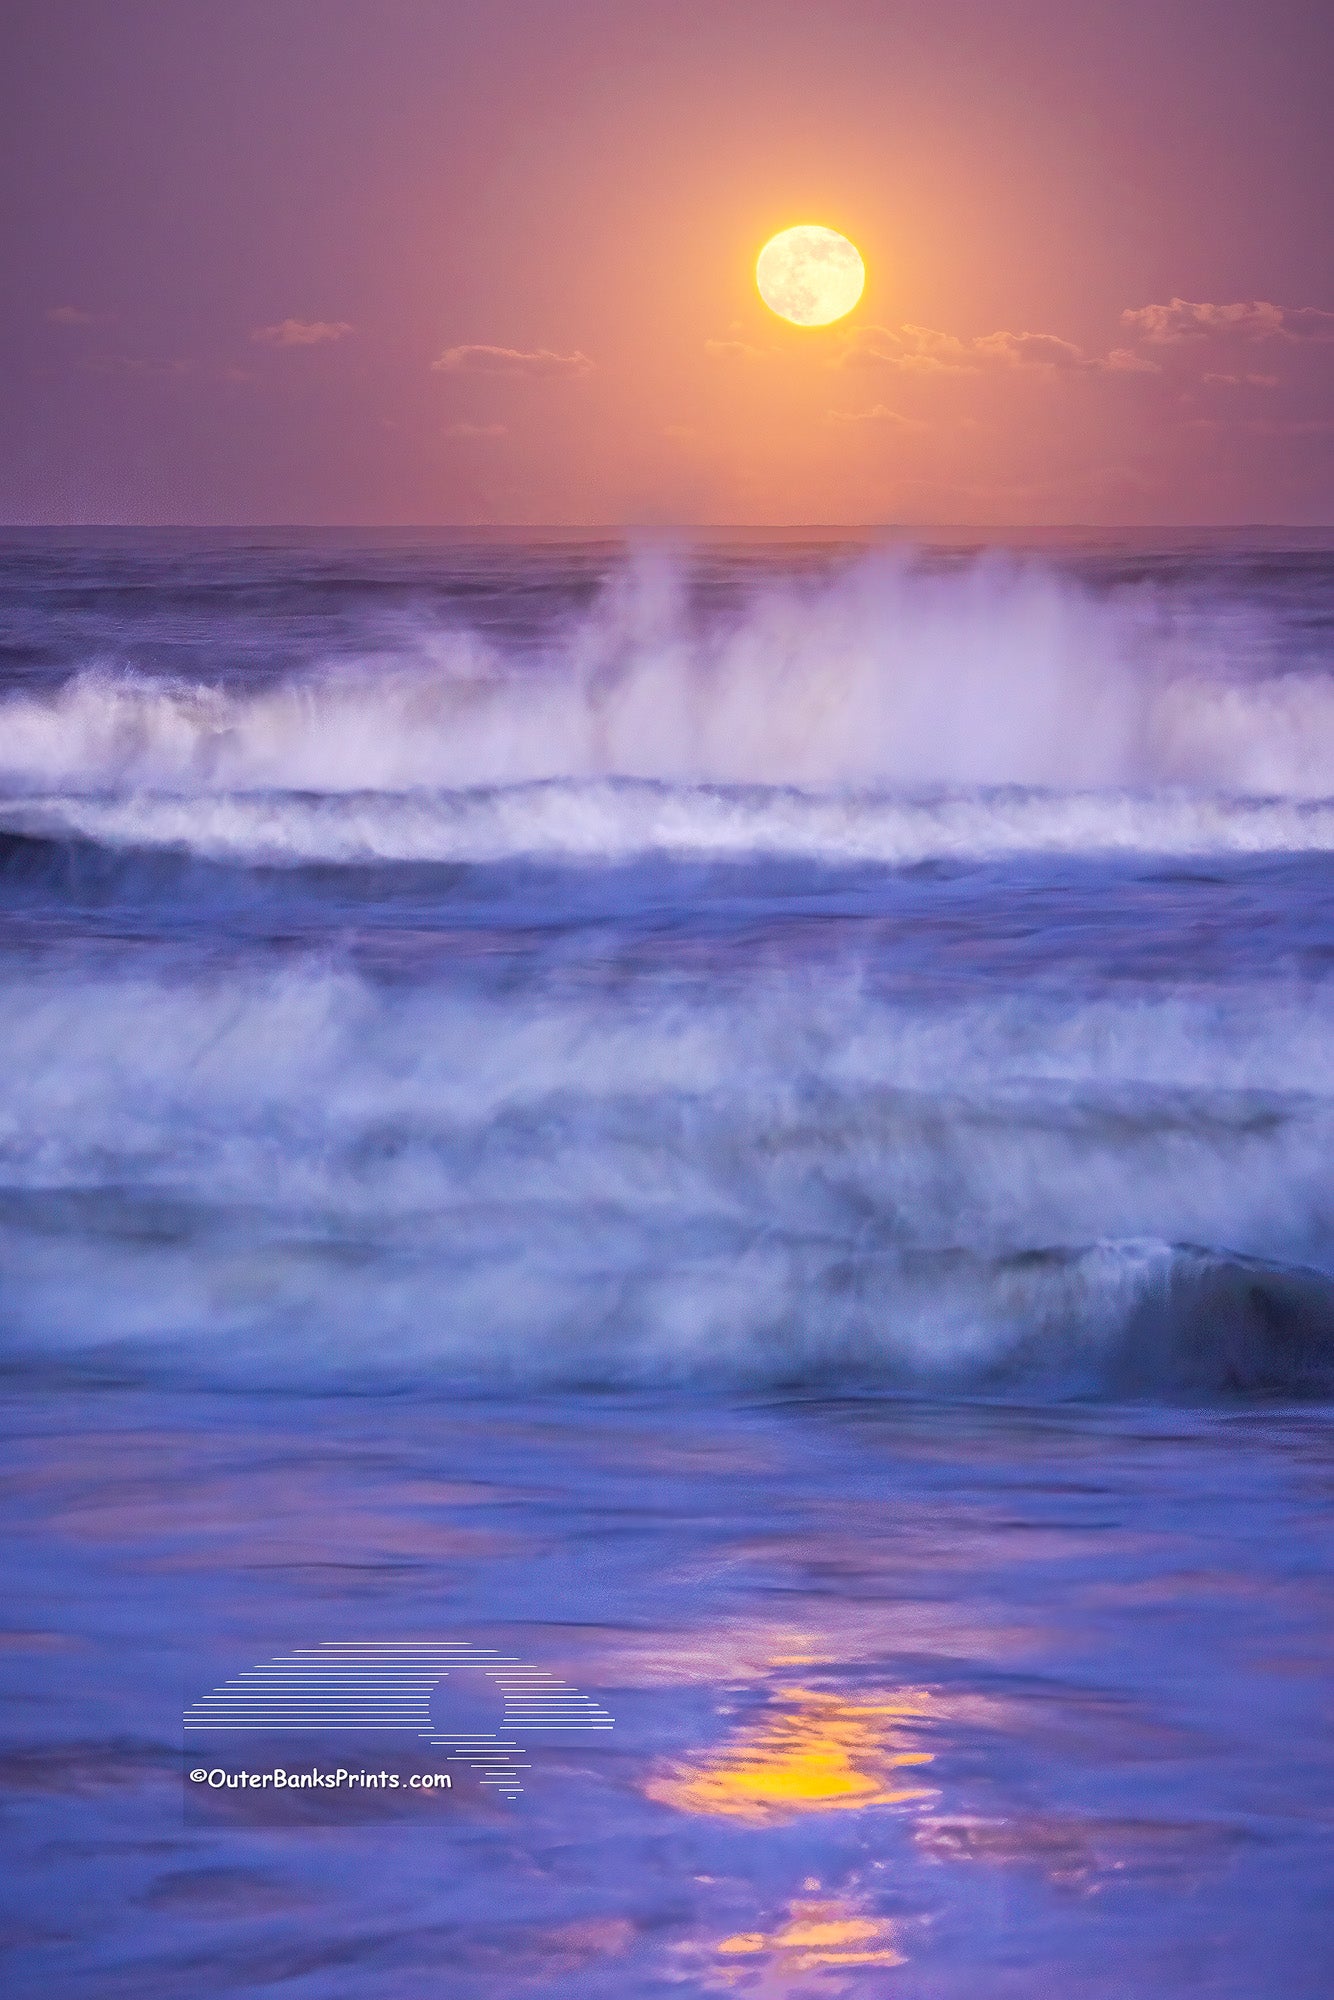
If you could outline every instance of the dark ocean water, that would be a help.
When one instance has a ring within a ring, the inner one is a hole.
[[[1319,535],[866,545],[798,536],[646,547],[513,538],[11,534],[0,543],[0,1327],[6,1361],[10,1926],[22,1992],[332,1995],[1325,1995],[1330,1989],[1330,1400],[1334,1378],[1334,547]],[[486,1794],[467,1759],[426,1814],[281,1823],[204,1813],[181,1778],[181,1710],[259,1663],[346,1646],[471,1646],[583,1689],[616,1718],[601,1737],[544,1734],[517,1796]]]

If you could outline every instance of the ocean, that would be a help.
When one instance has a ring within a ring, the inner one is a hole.
[[[1331,1419],[1334,1331],[1334,535],[1312,532],[643,536],[7,530],[0,538],[0,1302],[4,1405],[6,1990],[48,1996],[658,1996],[1326,1996],[1334,1980]],[[450,1784],[408,1800],[352,1778],[427,1755]],[[332,1794],[231,1781],[282,1762],[345,1771]]]

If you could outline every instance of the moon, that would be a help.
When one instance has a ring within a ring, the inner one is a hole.
[[[859,250],[842,234],[825,226],[805,224],[787,228],[771,238],[760,251],[756,267],[756,283],[764,303],[776,314],[799,326],[822,326],[844,317],[859,302],[865,283],[865,268]]]

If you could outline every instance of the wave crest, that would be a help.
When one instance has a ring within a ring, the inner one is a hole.
[[[48,696],[13,695],[0,706],[0,784],[13,793],[393,793],[625,778],[676,785],[783,786],[832,793],[1015,786],[1060,791],[1185,789],[1303,799],[1334,797],[1334,683],[1320,667],[1287,664],[1255,613],[1187,605],[1147,588],[1099,594],[1045,565],[989,556],[941,573],[902,553],[871,556],[822,581],[769,580],[731,614],[708,616],[691,600],[685,569],[663,556],[642,556],[612,578],[589,610],[549,631],[541,645],[508,651],[473,630],[421,625],[399,651],[247,689],[173,682],[105,664],[89,667]]]
[[[951,1393],[1312,1395],[1334,1390],[1334,1281],[1328,1271],[1334,1027],[1324,995],[1079,1000],[1024,995],[922,1012],[874,999],[857,985],[780,976],[704,1005],[670,988],[637,999],[577,983],[566,995],[385,990],[354,977],[295,966],[266,979],[99,978],[71,988],[38,973],[0,985],[0,1024],[9,1058],[0,1085],[0,1255],[6,1272],[5,1345],[20,1357],[113,1355],[135,1368],[184,1367],[209,1377],[681,1385],[881,1384]]]
[[[361,865],[380,862],[487,863],[526,858],[576,862],[626,860],[650,854],[723,861],[772,854],[831,864],[870,862],[900,867],[935,860],[1054,854],[1193,856],[1328,852],[1334,850],[1334,802],[1221,798],[1181,792],[1148,797],[1113,793],[1052,794],[1011,789],[921,798],[811,795],[792,788],[691,787],[597,779],[439,793],[314,795],[213,793],[200,797],[141,793],[123,797],[58,796],[0,799],[0,831],[56,843],[84,841],[115,849],[166,849],[239,866]]]

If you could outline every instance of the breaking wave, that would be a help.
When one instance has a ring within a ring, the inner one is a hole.
[[[177,572],[160,557],[143,625],[181,619],[217,671],[184,680],[90,651],[62,681],[16,680],[0,702],[0,1047],[0,1337],[14,1364],[184,1370],[210,1379],[668,1385],[880,1384],[950,1393],[1334,1395],[1334,1005],[1329,986],[1327,854],[1334,853],[1334,692],[1326,601],[1303,574],[1250,597],[1208,573],[1100,588],[1043,563],[876,555],[819,576],[746,570],[725,603],[667,557],[633,559],[598,590],[556,592],[519,631],[533,557],[499,564],[497,621],[374,624],[355,585],[351,653],[311,642],[300,588],[239,557],[227,588],[263,577],[279,611],[259,624],[217,598],[158,600]],[[880,881],[876,868],[1026,854],[1075,856],[1073,866],[950,871]],[[1083,856],[1220,856],[1214,870],[1127,870]],[[814,882],[806,864],[867,864],[867,883]],[[689,863],[760,856],[773,865],[712,874]],[[285,638],[284,661],[259,661],[256,632]],[[1306,859],[1246,869],[1227,858],[1287,853]],[[446,863],[407,878],[376,863]]]
[[[9,979],[0,996],[7,1060],[0,1084],[0,1245],[6,1272],[5,1345],[24,1366],[73,1361],[259,1380],[685,1385],[875,1384],[940,1391],[1100,1395],[1334,1393],[1333,1017],[1324,998],[991,999],[924,1012],[869,998],[857,985],[772,976],[739,996],[596,992],[487,996],[378,989],[353,975],[308,967],[211,981]]]
[[[1050,854],[1244,855],[1334,852],[1334,803],[1193,795],[1055,794],[1011,788],[916,799],[865,795],[813,795],[791,788],[687,787],[632,780],[593,780],[433,793],[324,795],[242,794],[29,797],[0,799],[0,830],[54,842],[85,841],[119,849],[172,849],[214,861],[266,866],[392,862],[487,863],[519,858],[613,862],[652,852],[687,859],[733,860],[764,853],[830,863],[876,862],[899,867],[931,860]]]
[[[1148,586],[1101,593],[1044,565],[988,556],[942,573],[901,554],[878,554],[821,580],[769,579],[728,612],[705,613],[691,597],[685,568],[661,556],[632,560],[584,611],[555,622],[536,643],[508,648],[475,629],[419,622],[395,650],[247,685],[164,680],[121,662],[90,663],[51,692],[10,694],[0,706],[0,787],[14,800],[48,800],[34,812],[120,840],[181,841],[211,852],[428,854],[627,847],[647,841],[703,848],[772,841],[896,856],[959,843],[1124,843],[1327,844],[1328,813],[1284,811],[1295,802],[1334,799],[1334,682],[1318,658],[1293,657],[1256,610],[1181,601]],[[1008,790],[1059,795],[1181,794],[1157,804],[957,803],[958,796]],[[861,800],[947,795],[957,801],[899,819]],[[1235,816],[1193,800],[1269,800]]]

